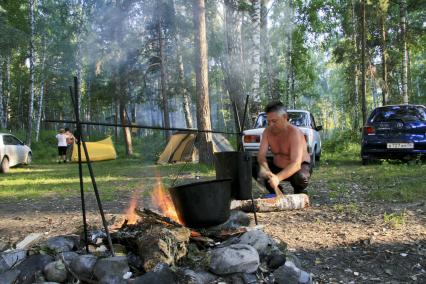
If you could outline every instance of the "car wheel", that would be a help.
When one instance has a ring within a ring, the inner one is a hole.
[[[362,165],[369,165],[370,161],[370,158],[362,158]]]
[[[26,162],[25,163],[26,165],[30,165],[32,162],[32,154],[30,151],[27,155]]]
[[[315,168],[316,166],[316,159],[315,148],[311,156],[311,160],[310,163],[312,168]]]
[[[317,153],[315,157],[317,162],[319,162],[321,157],[321,150],[318,154]]]
[[[9,159],[6,157],[4,157],[0,165],[0,171],[3,173],[8,173],[9,171]]]

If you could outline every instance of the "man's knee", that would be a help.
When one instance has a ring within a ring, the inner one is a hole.
[[[295,186],[300,189],[304,189],[308,186],[310,175],[309,173],[305,173],[304,171],[299,171],[294,175],[293,180],[293,186]]]

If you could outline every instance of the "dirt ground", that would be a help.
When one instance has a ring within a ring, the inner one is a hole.
[[[319,181],[310,184],[311,207],[307,209],[281,212],[258,214],[259,223],[268,234],[288,244],[288,249],[298,257],[304,269],[313,273],[316,283],[426,283],[426,207],[424,199],[412,204],[384,203],[375,203],[367,202],[364,191],[355,185],[349,196],[334,200],[330,199],[327,188]],[[75,232],[82,224],[80,196],[67,198],[48,198],[41,200],[24,200],[17,203],[10,203],[0,199],[0,244],[13,245],[29,234],[35,232],[43,233],[45,238],[52,236]],[[129,196],[120,195],[113,201],[104,202],[103,205],[108,221],[112,223],[118,218],[129,203]],[[88,196],[86,202],[88,224],[101,224],[94,196]],[[394,213],[404,217],[404,223],[397,225],[385,221],[384,213],[389,214]]]

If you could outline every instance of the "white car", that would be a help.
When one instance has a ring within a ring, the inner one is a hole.
[[[322,130],[322,126],[317,126],[313,116],[310,112],[303,110],[287,110],[289,121],[292,124],[298,127],[303,133],[307,142],[308,152],[311,156],[311,165],[315,167],[315,163],[319,161],[321,156],[321,138],[318,131]],[[258,116],[255,123],[254,129],[246,130],[243,133],[243,147],[246,152],[251,152],[255,157],[259,149],[262,135],[267,123],[266,113],[261,112]],[[272,153],[270,151],[267,155],[272,157]]]
[[[9,172],[9,168],[21,164],[31,164],[32,160],[32,153],[31,149],[16,137],[8,133],[0,133],[0,172],[5,173]]]

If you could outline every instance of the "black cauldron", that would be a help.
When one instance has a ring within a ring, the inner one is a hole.
[[[180,221],[188,227],[195,228],[207,227],[217,225],[223,223],[228,220],[230,213],[231,189],[231,179],[222,179],[218,180],[205,181],[181,185],[169,188],[170,193],[178,216]]]

